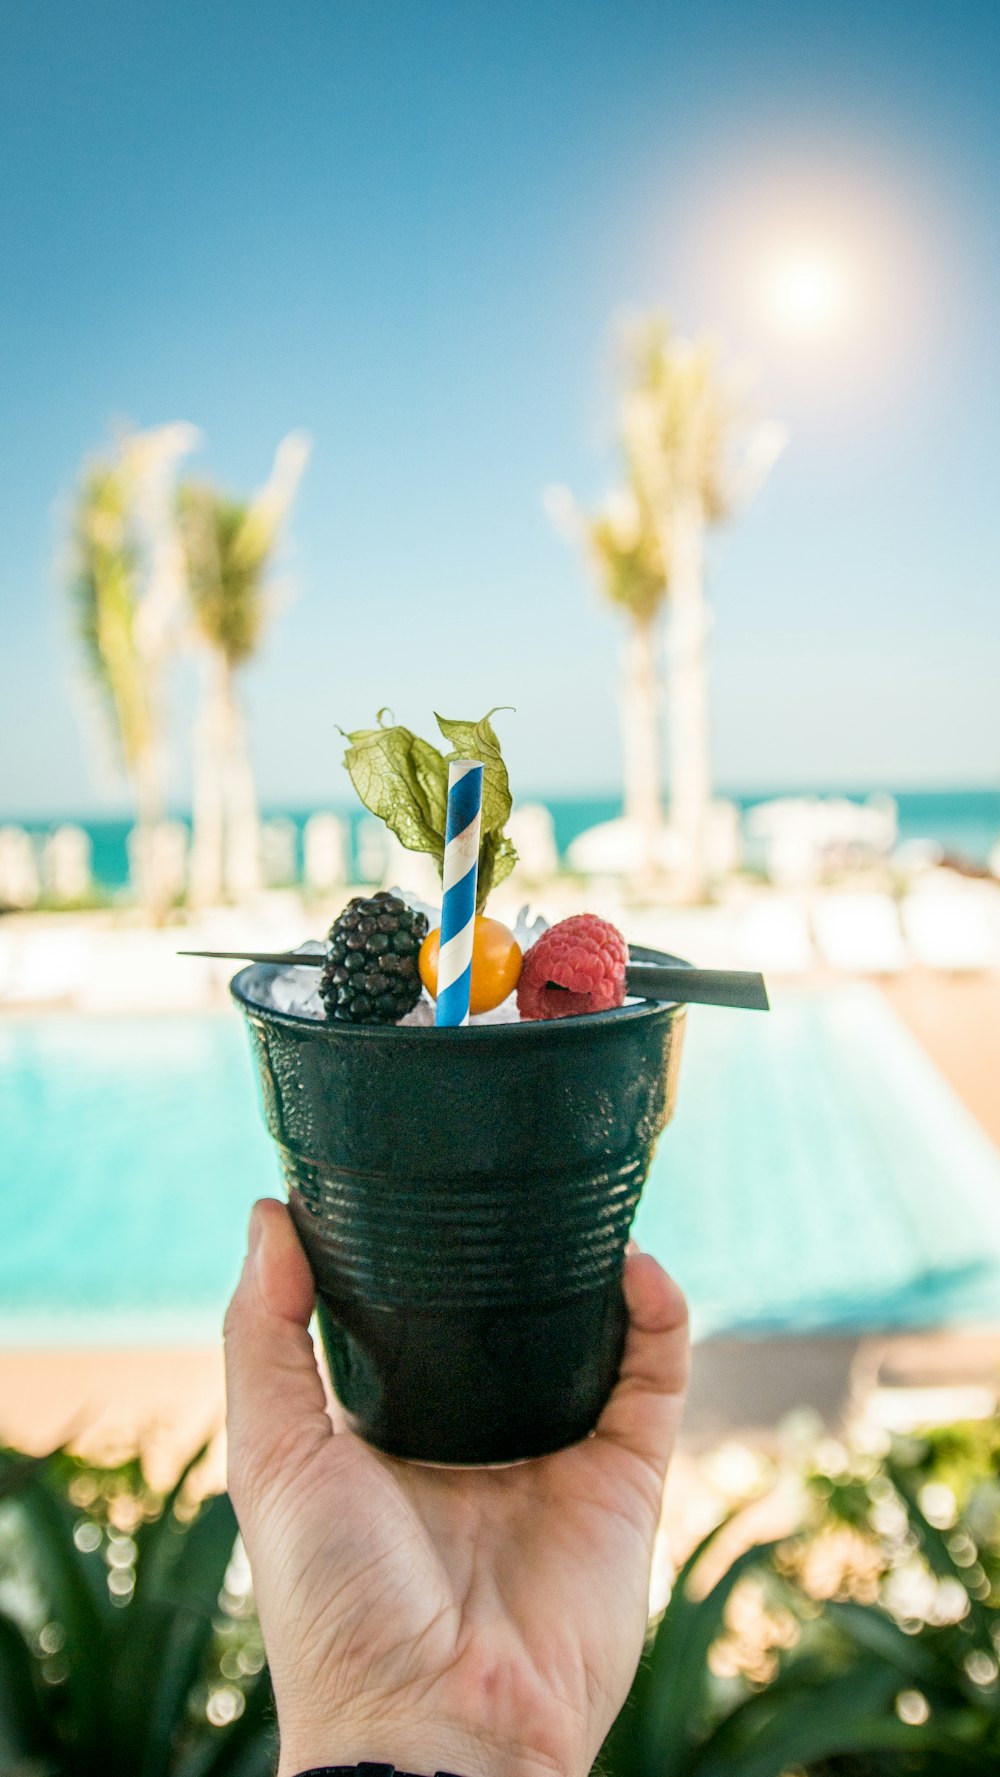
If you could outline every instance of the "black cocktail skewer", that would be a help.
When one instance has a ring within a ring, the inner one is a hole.
[[[767,1011],[770,1007],[763,975],[754,971],[709,970],[686,966],[665,966],[637,962],[627,965],[626,986],[630,996],[645,999],[724,1006],[740,1009]],[[178,955],[297,967],[323,967],[326,961],[325,952],[303,953],[299,952],[255,953],[223,951],[182,950]]]

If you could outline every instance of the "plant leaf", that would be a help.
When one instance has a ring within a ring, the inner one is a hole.
[[[211,1639],[218,1600],[237,1535],[236,1518],[227,1494],[219,1494],[206,1502],[190,1526],[177,1538],[178,1548],[153,1590],[146,1589],[142,1599],[123,1613],[123,1634],[116,1697],[116,1729],[122,1746],[143,1748],[140,1777],[157,1777],[167,1766],[175,1736],[185,1717],[188,1696],[203,1667]]]
[[[893,1703],[900,1686],[899,1672],[878,1660],[815,1682],[803,1683],[793,1661],[781,1676],[731,1713],[685,1768],[686,1777],[777,1777],[790,1766],[810,1767],[826,1758],[894,1750],[915,1751],[943,1746],[955,1750],[968,1743],[969,1712],[919,1726],[903,1724],[894,1714]]]
[[[65,1633],[64,1653],[68,1668],[66,1692],[81,1769],[99,1765],[107,1753],[108,1738],[105,1705],[105,1675],[109,1660],[109,1639],[105,1620],[112,1613],[103,1611],[90,1579],[94,1557],[79,1552],[73,1540],[72,1515],[50,1481],[51,1458],[25,1472],[24,1459],[9,1451],[0,1451],[0,1486],[16,1496],[16,1507],[24,1522],[32,1563],[47,1606]]]
[[[733,1590],[746,1574],[766,1563],[777,1542],[751,1546],[737,1557],[703,1599],[690,1598],[688,1588],[692,1567],[682,1570],[651,1650],[651,1703],[649,1718],[651,1765],[665,1777],[683,1771],[697,1727],[698,1701],[704,1694],[707,1681],[707,1659],[710,1647],[723,1630],[724,1613]]]
[[[510,839],[505,836],[498,837],[493,834],[488,834],[481,839],[478,877],[477,882],[477,910],[481,911],[490,892],[511,874],[518,860],[518,855]]]
[[[358,795],[364,805],[394,832],[406,849],[431,853],[440,864],[443,857],[448,768],[440,751],[399,725],[352,732],[345,736],[350,743],[344,761]]]
[[[627,1699],[603,1744],[598,1762],[602,1777],[635,1777],[646,1769],[649,1753],[648,1712],[654,1682],[653,1675],[652,1649],[658,1637],[668,1632],[664,1626],[669,1616],[675,1623],[678,1615],[684,1616],[694,1607],[686,1595],[686,1582],[697,1563],[723,1527],[720,1523],[708,1532],[695,1547],[676,1575],[666,1609],[656,1625],[651,1624],[647,1633],[647,1642]]]
[[[44,1769],[48,1766],[34,1764],[56,1754],[56,1745],[49,1721],[42,1707],[37,1679],[37,1664],[19,1629],[10,1618],[0,1613],[0,1771],[15,1771],[33,1760],[33,1768]]]
[[[451,742],[452,750],[446,757],[448,762],[458,759],[476,759],[484,765],[483,783],[482,828],[490,833],[501,831],[510,815],[512,804],[507,771],[502,758],[499,742],[489,718],[496,711],[491,711],[477,722],[454,720],[435,715],[443,737]]]
[[[503,830],[512,808],[507,772],[490,718],[492,711],[478,722],[436,718],[442,734],[453,746],[448,755],[399,724],[347,733],[349,745],[344,762],[360,799],[368,810],[386,823],[408,850],[427,852],[435,858],[440,874],[444,858],[449,762],[459,758],[477,759],[484,765],[483,798],[476,908],[481,911],[492,887],[505,879],[516,865],[517,853]]]
[[[919,1500],[920,1477],[915,1475],[902,1463],[890,1455],[885,1462],[885,1472],[906,1506],[910,1529],[919,1543],[928,1565],[937,1576],[958,1581],[968,1597],[969,1610],[966,1623],[976,1636],[981,1648],[991,1656],[994,1652],[991,1633],[995,1623],[995,1612],[978,1599],[970,1587],[970,1572],[954,1560],[949,1545],[948,1537],[926,1517]]]
[[[446,757],[446,762],[464,758],[479,760],[484,765],[480,846],[477,888],[477,911],[482,909],[492,889],[509,875],[517,863],[517,853],[511,841],[504,836],[503,829],[511,814],[512,802],[507,771],[490,717],[496,711],[491,711],[476,723],[435,716],[443,737],[452,743],[452,750]]]
[[[277,1725],[270,1679],[266,1668],[247,1692],[244,1712],[232,1726],[211,1733],[184,1763],[178,1777],[271,1777],[277,1756]]]
[[[147,1593],[162,1588],[167,1572],[178,1553],[182,1534],[175,1517],[176,1508],[188,1480],[207,1454],[210,1443],[204,1442],[184,1464],[171,1489],[164,1497],[159,1515],[139,1525],[133,1533],[137,1547],[135,1588],[131,1609],[135,1609]]]
[[[732,1520],[727,1518],[710,1530],[694,1548],[676,1575],[669,1601],[643,1657],[628,1698],[602,1748],[598,1766],[606,1777],[665,1777],[686,1772],[705,1703],[708,1681],[707,1652],[721,1631],[725,1608],[733,1588],[748,1570],[764,1563],[775,1544],[755,1545],[737,1558],[703,1599],[690,1596],[689,1583],[703,1557]]]
[[[885,1611],[875,1605],[863,1605],[850,1600],[838,1601],[830,1600],[825,1607],[825,1616],[842,1630],[858,1649],[876,1656],[916,1686],[939,1685],[954,1679],[955,1671],[936,1657],[928,1644],[928,1636],[907,1635]]]

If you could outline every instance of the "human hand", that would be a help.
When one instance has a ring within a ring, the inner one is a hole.
[[[421,1773],[449,1770],[471,1777],[585,1777],[627,1694],[643,1644],[652,1553],[666,1471],[680,1416],[688,1362],[686,1311],[680,1292],[651,1257],[630,1251],[624,1279],[630,1323],[621,1376],[593,1437],[553,1455],[503,1469],[438,1469],[402,1463],[373,1450],[346,1428],[338,1405],[328,1403],[308,1328],[314,1297],[311,1273],[285,1207],[265,1199],[252,1212],[248,1258],[225,1321],[230,1489],[251,1564],[280,1723],[280,1777],[317,1765],[376,1760]]]

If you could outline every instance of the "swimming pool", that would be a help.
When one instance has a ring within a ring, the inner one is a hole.
[[[660,1146],[636,1221],[637,1238],[672,1269],[690,1295],[696,1333],[766,1333],[1000,1319],[1000,1158],[874,989],[854,985],[826,994],[789,994],[768,1018],[692,1008],[677,1115]],[[13,1018],[0,1022],[0,1344],[199,1343],[217,1338],[224,1305],[242,1261],[246,1216],[254,1197],[280,1190],[275,1157],[261,1124],[244,1033],[234,1014],[136,1018]]]

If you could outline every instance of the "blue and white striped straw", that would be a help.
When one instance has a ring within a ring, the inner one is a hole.
[[[472,959],[477,886],[483,780],[483,765],[477,761],[459,760],[450,764],[442,883],[443,897],[435,1025],[453,1027],[465,1025],[469,1022]]]

